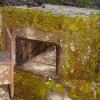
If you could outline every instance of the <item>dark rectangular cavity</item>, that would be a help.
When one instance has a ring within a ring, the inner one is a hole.
[[[35,56],[39,55],[44,52],[49,48],[51,47],[56,49],[56,58],[53,58],[56,60],[55,64],[56,62],[55,66],[56,64],[56,74],[60,73],[59,72],[60,57],[61,49],[60,45],[53,42],[44,41],[36,40],[29,39],[25,38],[17,37],[16,40],[16,65],[19,66],[23,65],[25,63],[34,57],[37,57]]]

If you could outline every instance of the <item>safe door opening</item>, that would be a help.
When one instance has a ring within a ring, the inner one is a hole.
[[[20,68],[26,71],[29,71],[37,75],[45,77],[49,77],[53,78],[58,75],[59,71],[60,57],[60,52],[61,50],[59,45],[55,43],[51,42],[41,41],[37,40],[33,40],[24,38],[17,37],[16,40],[16,67],[19,68]]]

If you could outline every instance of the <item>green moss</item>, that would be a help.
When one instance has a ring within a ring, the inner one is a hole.
[[[100,99],[100,87],[97,87],[96,91],[97,95],[96,93],[97,99],[98,100]]]
[[[76,17],[72,18],[62,15],[56,15],[50,12],[46,12],[38,10],[28,9],[9,8],[8,7],[3,9],[2,8],[3,22],[4,24],[9,26],[9,28],[20,27],[24,27],[28,26],[33,27],[31,26],[38,28],[43,31],[48,32],[59,32],[60,35],[60,31],[64,32],[69,31],[75,31],[73,32],[79,31],[77,32],[82,31],[87,31],[83,29],[86,29],[88,24],[85,22],[89,21],[88,22],[92,19],[95,19],[94,20],[94,21],[99,19],[99,15],[94,16],[90,17],[91,19],[87,18],[85,18],[85,21],[83,17]],[[83,24],[84,26],[84,27],[82,26]],[[80,29],[81,27],[81,30]]]
[[[4,50],[5,48],[5,44],[4,46],[5,40],[4,35],[2,31],[0,31],[0,50]],[[2,30],[2,25],[1,16],[0,19],[0,30]],[[0,7],[0,17],[1,15],[1,11],[2,9]]]
[[[15,27],[13,26],[18,27],[22,27],[31,26],[31,27],[33,26],[38,28],[43,31],[50,32],[48,31],[52,32],[56,32],[63,29],[62,28],[62,27],[64,16],[59,16],[59,17],[55,15],[50,12],[45,12],[37,10],[33,10],[25,9],[27,10],[14,8],[4,8],[2,11],[3,16],[3,20],[4,24],[9,25],[11,27]]]
[[[14,80],[15,88],[15,98],[21,98],[25,100],[46,100],[46,96],[49,91],[52,90],[53,86],[54,88],[55,82],[53,81],[49,81],[43,80],[43,79],[32,75],[31,73],[20,70],[15,70],[15,82]],[[49,84],[46,84],[47,83]]]
[[[5,39],[3,33],[0,33],[0,50],[5,50]]]
[[[95,98],[93,94],[92,83],[90,82],[84,81],[82,80],[78,81],[80,80],[76,80],[74,83],[74,87],[68,87],[67,90],[69,96],[74,100],[94,100],[94,98]]]
[[[15,82],[14,80],[15,84],[15,98],[27,100],[27,99],[32,100],[46,100],[47,96],[47,94],[51,91],[55,90],[61,94],[62,96],[64,92],[65,93],[68,93],[68,97],[69,96],[74,100],[94,100],[93,90],[92,87],[93,83],[83,80],[77,80],[73,81],[73,87],[67,87],[65,91],[64,86],[64,84],[55,84],[55,82],[51,80],[52,81],[48,81],[44,80],[43,79],[33,75],[30,73],[25,71],[19,70],[15,70]],[[97,100],[99,100],[100,96],[100,89],[98,88],[96,88],[96,94],[97,92],[96,96]]]

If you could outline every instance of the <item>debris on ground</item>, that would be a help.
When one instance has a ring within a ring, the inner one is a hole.
[[[45,77],[50,77],[48,76],[53,77],[54,77],[56,73],[56,50],[52,49],[54,50],[50,49],[52,50],[49,49],[48,50],[40,54],[35,57],[34,57],[26,63],[24,65],[23,69],[29,71],[30,71],[35,74]]]

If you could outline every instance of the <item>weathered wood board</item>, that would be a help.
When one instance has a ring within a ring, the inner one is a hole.
[[[13,50],[14,52],[13,47],[13,39],[11,35],[9,30],[7,28],[5,32],[6,46],[6,51],[0,51],[0,85],[8,85],[9,89],[10,96],[13,100],[14,92],[13,77],[14,69],[14,54]]]

